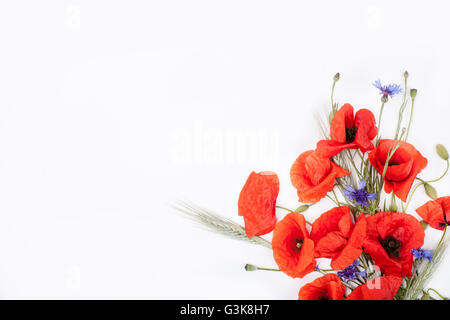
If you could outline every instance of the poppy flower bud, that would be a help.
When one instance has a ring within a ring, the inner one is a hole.
[[[259,269],[255,266],[250,264],[246,264],[245,266],[245,270],[248,271],[255,271]]]
[[[340,74],[338,73],[337,72],[334,76],[333,80],[335,81],[333,82],[337,82],[340,78]]]
[[[433,300],[430,295],[426,292],[424,291],[422,296],[421,299],[422,300]]]
[[[309,205],[301,205],[303,206],[299,206],[296,210],[295,208],[295,212],[300,213],[306,211],[309,207]]]
[[[425,231],[426,227],[427,229],[428,223],[426,221],[422,220],[421,219],[420,223]]]
[[[417,93],[417,89],[411,89],[410,91],[410,95],[413,100],[415,98]]]
[[[427,183],[425,183],[424,186],[426,194],[432,199],[436,199],[437,197],[437,193],[435,188],[431,185]]]
[[[405,71],[404,73],[404,77],[406,80],[409,76],[409,75],[408,71]]]
[[[436,144],[436,150],[438,154],[443,160],[447,160],[449,159],[449,155],[447,150],[442,144],[438,144],[437,146]]]

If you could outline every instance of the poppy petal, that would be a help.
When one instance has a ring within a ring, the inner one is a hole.
[[[270,232],[274,229],[276,222],[275,207],[277,198],[279,191],[279,181],[278,176],[274,173],[269,171],[258,173],[252,172],[249,176],[243,188],[240,193],[238,203],[238,214],[244,217],[246,234],[250,237],[262,235]]]
[[[357,127],[357,131],[356,133],[354,142],[358,145],[363,153],[369,150],[374,149],[374,145],[371,141],[376,137],[377,131],[375,118],[372,112],[367,109],[361,109],[356,112],[355,117],[355,127]]]
[[[339,277],[335,274],[328,274],[318,278],[302,287],[299,292],[298,297],[299,300],[343,300],[345,292],[345,287],[342,283]]]
[[[353,107],[347,103],[342,106],[336,113],[333,118],[330,125],[330,135],[331,139],[341,143],[346,143],[346,128],[353,126]]]
[[[420,217],[424,220],[433,228],[440,230],[444,230],[445,226],[448,223],[445,221],[450,221],[449,217],[450,213],[450,197],[441,197],[434,200],[430,200],[423,205],[416,209],[416,211]]]
[[[347,300],[393,300],[403,280],[399,277],[393,276],[384,276],[376,278],[370,280],[364,284],[359,286],[352,291],[347,298]]]
[[[312,150],[301,153],[292,166],[290,172],[290,176],[292,184],[297,190],[299,201],[305,203],[314,203],[326,196],[327,192],[333,189],[336,177],[340,177],[351,173],[346,170],[341,168],[328,159],[320,157]]]
[[[316,262],[314,259],[314,243],[309,237],[306,227],[306,222],[304,216],[299,213],[293,212],[285,216],[281,221],[277,223],[275,227],[272,241],[273,257],[279,268],[282,271],[292,278],[300,278],[315,270]],[[301,247],[299,248],[295,246],[301,242]]]

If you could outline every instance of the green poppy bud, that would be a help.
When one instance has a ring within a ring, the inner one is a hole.
[[[437,192],[435,188],[431,185],[427,183],[425,183],[424,186],[425,191],[428,196],[432,199],[436,199],[437,197]]]
[[[428,224],[426,221],[422,220],[421,219],[420,224],[421,224],[423,229],[425,230],[427,228]]]
[[[439,145],[436,145],[436,150],[439,156],[444,160],[448,160],[449,158],[448,152],[446,148],[441,144],[437,144]]]
[[[251,264],[246,264],[245,266],[245,270],[248,271],[255,271],[259,269],[255,266]]]
[[[410,91],[410,95],[413,100],[415,98],[417,93],[417,89],[411,89]]]
[[[308,205],[301,205],[303,206],[299,206],[296,210],[295,208],[295,212],[299,213],[302,212],[306,211],[310,206]]]
[[[340,78],[340,74],[338,73],[336,73],[333,78],[334,82],[337,82]]]
[[[426,292],[423,292],[423,294],[421,298],[421,300],[433,300],[430,295]]]

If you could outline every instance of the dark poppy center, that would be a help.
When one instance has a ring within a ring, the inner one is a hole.
[[[358,129],[354,126],[353,126],[346,128],[346,142],[349,143],[353,142],[355,139],[356,134],[357,130]]]
[[[323,295],[319,297],[318,300],[330,300],[330,299],[327,295]]]
[[[442,222],[439,224],[442,228],[443,227],[450,225],[450,224],[447,219],[445,212],[444,214],[444,222]]]
[[[398,258],[400,254],[400,250],[402,243],[401,241],[397,239],[392,236],[387,236],[385,239],[380,241],[381,244],[390,257],[393,257]]]
[[[294,239],[294,250],[298,252],[300,251],[303,244],[303,239],[301,238],[298,238]]]

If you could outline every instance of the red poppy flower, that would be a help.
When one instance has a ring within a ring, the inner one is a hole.
[[[354,262],[362,253],[362,245],[366,236],[366,220],[363,214],[360,214],[354,227],[352,220],[350,208],[346,206],[340,206],[332,209],[324,213],[317,219],[313,222],[310,236],[315,245],[315,257],[332,258],[331,267],[335,270],[343,270]]]
[[[399,147],[392,156],[390,160],[386,171],[384,188],[386,193],[394,192],[403,202],[406,202],[408,194],[415,179],[418,174],[427,164],[427,159],[422,156],[411,144],[405,142],[401,142]],[[394,140],[385,139],[380,141],[378,147],[369,154],[369,159],[371,163],[376,169],[380,175],[382,175],[387,158],[392,149],[397,145],[398,141]]]
[[[343,300],[345,292],[345,287],[342,283],[339,277],[335,274],[328,274],[324,276],[316,279],[312,282],[303,286],[300,290],[298,296],[298,300]]]
[[[434,200],[429,201],[420,207],[416,209],[416,212],[432,227],[439,230],[444,230],[445,226],[450,224],[450,196],[445,197],[441,197]]]
[[[266,171],[258,173],[252,172],[249,176],[242,190],[241,190],[238,202],[238,214],[244,217],[246,234],[250,237],[262,235],[270,232],[274,229],[276,222],[275,207],[277,198],[279,191],[279,180],[277,175],[273,172]]]
[[[347,300],[393,300],[402,282],[402,278],[394,276],[385,276],[372,279],[362,285],[359,286],[352,291],[347,298]]]
[[[274,232],[272,241],[273,255],[279,269],[291,277],[294,278],[302,277],[311,272],[314,271],[316,264],[314,257],[314,243],[309,237],[304,216],[298,213],[292,212],[285,216],[281,221],[277,223]]]
[[[363,245],[364,251],[368,253],[383,272],[388,275],[393,275],[403,277],[411,275],[411,270],[413,259],[411,250],[421,247],[424,242],[424,231],[418,220],[412,216],[404,213],[387,211],[385,212],[380,212],[366,218],[367,222],[367,238]]]
[[[305,203],[314,203],[326,196],[327,192],[333,189],[336,178],[345,176],[351,174],[348,171],[338,166],[328,158],[320,158],[315,151],[311,150],[302,153],[296,160],[292,166],[290,172],[290,176],[292,184],[297,190],[299,201]]]
[[[335,155],[346,149],[359,149],[363,152],[374,149],[374,146],[371,141],[376,137],[378,131],[373,113],[367,109],[361,109],[353,116],[354,108],[349,104],[344,104],[336,113],[331,122],[330,129],[330,140],[322,140],[317,143],[317,150],[318,154],[323,157],[330,157]]]

